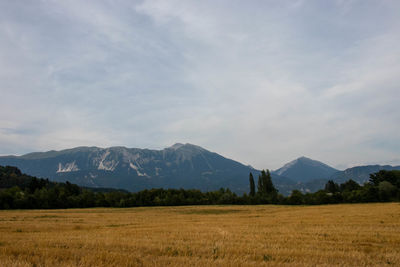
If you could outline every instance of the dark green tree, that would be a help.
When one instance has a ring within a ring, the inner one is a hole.
[[[258,178],[257,192],[260,196],[261,195],[264,193],[263,186],[263,180],[262,175],[259,175]]]
[[[361,187],[358,183],[351,179],[346,182],[341,184],[340,187],[340,191],[342,192],[346,191],[350,191],[350,192],[355,190],[359,190]]]
[[[265,171],[266,170],[262,170],[260,176],[259,174],[258,183],[258,194],[262,195],[266,195],[268,191],[267,192],[268,184],[268,180],[267,175]]]
[[[304,204],[304,195],[298,190],[294,190],[290,193],[292,194],[287,198],[287,204],[294,205],[299,205]]]
[[[262,170],[258,180],[258,190],[257,195],[261,198],[261,202],[266,203],[277,203],[278,199],[277,200],[278,192],[272,182],[271,175],[269,171]]]
[[[397,188],[389,182],[387,181],[383,181],[379,183],[378,187],[379,193],[379,197],[380,201],[388,201],[392,200],[394,196],[397,191]]]
[[[332,180],[330,180],[326,183],[325,187],[325,191],[326,191],[330,193],[334,193],[339,192],[339,185]]]
[[[250,173],[249,176],[250,189],[250,193],[249,193],[251,197],[254,197],[255,195],[255,184],[254,179],[252,173]]]
[[[267,194],[276,194],[277,192],[277,191],[272,182],[271,174],[270,173],[268,168],[264,178],[264,189]]]
[[[370,175],[370,183],[374,184],[372,185],[378,186],[380,182],[384,181],[388,181],[389,182],[393,185],[400,188],[400,171],[398,170],[387,171],[385,170],[381,170],[378,172]]]

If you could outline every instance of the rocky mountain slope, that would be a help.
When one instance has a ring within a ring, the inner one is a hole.
[[[162,150],[155,150],[120,147],[101,148],[95,147],[79,147],[67,150],[32,153],[21,156],[6,156],[0,157],[0,165],[6,165],[17,166],[25,173],[39,177],[44,177],[54,181],[68,181],[82,186],[119,188],[134,191],[152,188],[194,188],[206,191],[211,190],[216,190],[222,187],[229,188],[233,191],[239,193],[248,192],[248,176],[251,171],[256,178],[259,171],[195,145],[179,143]],[[273,174],[272,178],[274,183],[281,192],[287,194],[295,183],[284,177]]]

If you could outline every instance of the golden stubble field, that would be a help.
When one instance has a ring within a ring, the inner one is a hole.
[[[115,209],[109,208],[57,210],[0,211],[0,266],[198,266],[335,266],[380,266],[387,265],[400,266],[400,203],[387,203],[382,204],[333,205],[321,206],[207,206],[159,207]]]

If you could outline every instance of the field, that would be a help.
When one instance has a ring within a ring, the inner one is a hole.
[[[203,266],[314,266],[378,266],[387,265],[400,266],[400,204],[396,203],[376,204],[310,206],[207,206],[161,207],[114,209],[108,208],[56,210],[0,211],[0,266],[164,266],[168,265]]]

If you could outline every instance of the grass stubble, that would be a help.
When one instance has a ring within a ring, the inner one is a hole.
[[[50,210],[30,210],[0,211],[0,266],[193,266],[385,266],[400,266],[400,203],[329,205],[323,206],[209,206],[153,207],[118,209],[110,208]]]

